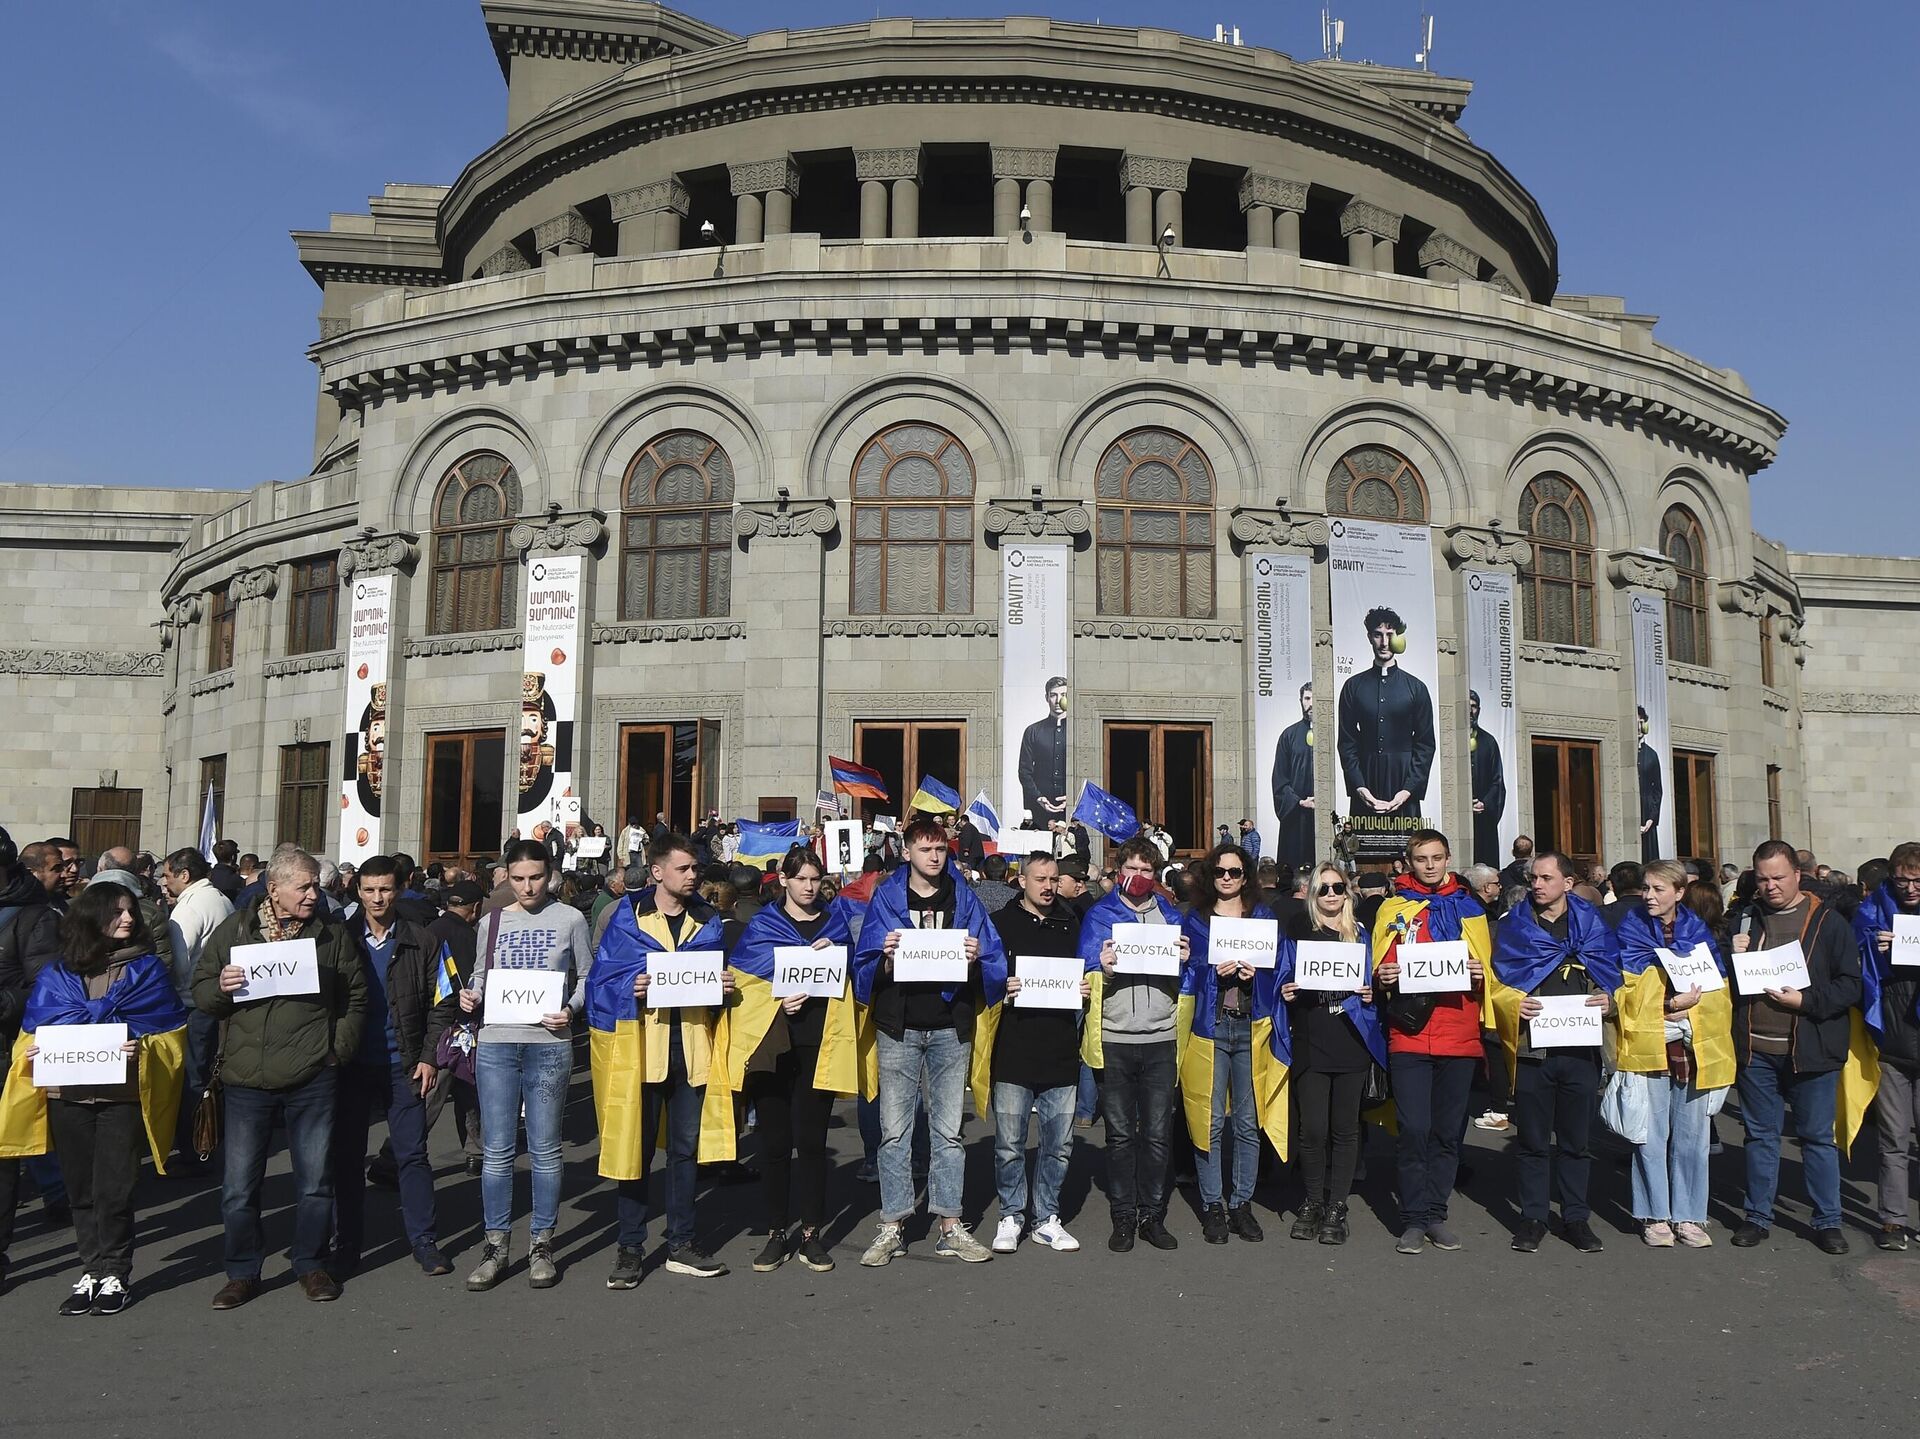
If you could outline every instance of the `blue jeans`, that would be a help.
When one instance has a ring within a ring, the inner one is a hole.
[[[1781,1139],[1786,1110],[1791,1106],[1796,1134],[1800,1142],[1806,1191],[1816,1229],[1839,1228],[1841,1219],[1839,1155],[1833,1138],[1839,1071],[1796,1076],[1790,1056],[1753,1052],[1740,1069],[1738,1081],[1746,1139],[1746,1220],[1763,1228],[1771,1226],[1778,1179]]]
[[[375,1109],[387,1120],[396,1169],[403,1226],[415,1251],[438,1245],[433,1176],[426,1149],[426,1107],[413,1080],[395,1060],[383,1065],[352,1063],[339,1068],[331,1157],[335,1205],[335,1253],[355,1263],[363,1250],[368,1130]]]
[[[997,1191],[1001,1218],[1026,1216],[1028,1192],[1025,1152],[1028,1112],[1037,1109],[1038,1137],[1032,1188],[1034,1221],[1041,1222],[1058,1214],[1060,1192],[1071,1155],[1074,1085],[1036,1091],[1018,1085],[995,1082],[991,1090],[995,1129],[994,1152]]]
[[[1649,1096],[1648,1142],[1635,1147],[1632,1165],[1632,1214],[1639,1219],[1705,1224],[1708,1204],[1708,1147],[1712,1126],[1708,1108],[1711,1093],[1698,1090],[1692,1083],[1680,1085],[1664,1075],[1647,1076]]]
[[[258,1280],[265,1257],[260,1195],[276,1117],[285,1125],[296,1196],[291,1263],[296,1277],[324,1268],[333,1220],[333,1187],[329,1161],[338,1070],[326,1067],[294,1089],[266,1090],[228,1084],[224,1088],[224,1173],[222,1202],[225,1266],[228,1278]]]
[[[641,1177],[617,1182],[618,1245],[638,1249],[645,1244],[648,1214],[647,1177],[657,1145],[663,1109],[667,1125],[667,1158],[664,1176],[666,1223],[665,1241],[670,1251],[694,1243],[698,1145],[705,1086],[692,1086],[688,1081],[678,1021],[671,1023],[667,1078],[661,1083],[642,1086]],[[722,1063],[724,1058],[716,1053],[713,1063]]]
[[[523,1103],[528,1146],[532,1167],[532,1233],[550,1232],[556,1228],[562,1183],[561,1126],[572,1065],[572,1045],[566,1042],[482,1043],[476,1047],[476,1076],[484,1153],[481,1183],[484,1224],[487,1233],[504,1233],[512,1228],[514,1162]]]
[[[934,1216],[959,1218],[963,1199],[964,1153],[958,1139],[973,1047],[952,1029],[928,1030],[907,1029],[899,1040],[882,1033],[877,1038],[882,1135],[879,1153],[882,1220],[896,1222],[909,1218],[916,1208],[916,1188],[912,1173],[912,1130],[916,1109],[924,1097],[929,1129],[928,1211]]]
[[[1409,1052],[1390,1053],[1389,1066],[1398,1122],[1397,1163],[1402,1229],[1442,1223],[1447,1219],[1450,1197],[1456,1178],[1461,1138],[1476,1060],[1470,1057],[1438,1056]]]
[[[1082,1062],[1080,1066],[1074,1117],[1075,1121],[1091,1121],[1099,1111],[1099,1093],[1094,1070]]]
[[[1232,1194],[1225,1202],[1236,1208],[1251,1201],[1258,1170],[1260,1135],[1252,1079],[1251,1021],[1221,1015],[1216,1019],[1209,1145],[1207,1151],[1196,1151],[1196,1173],[1203,1204],[1209,1207],[1223,1203],[1223,1166],[1222,1143],[1230,1116],[1233,1144]]]

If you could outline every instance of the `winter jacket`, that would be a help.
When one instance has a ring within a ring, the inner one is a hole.
[[[1802,991],[1802,1005],[1791,1021],[1790,1050],[1795,1074],[1819,1074],[1840,1070],[1848,1058],[1851,1024],[1849,1011],[1861,1003],[1863,994],[1860,956],[1848,920],[1807,891],[1802,891],[1811,908],[1800,940],[1811,984]],[[1736,1054],[1743,1065],[1751,1058],[1751,1010],[1764,996],[1736,996],[1733,1031]],[[1753,949],[1760,948],[1765,914],[1757,903],[1729,914],[1731,933],[1751,935]]]
[[[384,986],[401,1068],[409,1072],[422,1061],[433,1063],[441,1031],[460,1021],[458,986],[449,983],[443,998],[436,1004],[434,995],[445,964],[451,957],[447,944],[427,929],[406,919],[397,919],[393,925],[394,943],[388,961]],[[365,944],[365,924],[360,920],[347,929],[364,965],[372,961]],[[369,1013],[365,1025],[384,1025],[389,1017]]]
[[[60,958],[59,918],[39,880],[20,865],[14,865],[10,876],[0,883],[0,1034],[10,1046],[18,1032],[31,987],[44,967]]]
[[[297,1088],[328,1066],[348,1063],[355,1056],[367,1005],[365,970],[359,949],[345,928],[310,918],[294,937],[314,940],[319,972],[319,993],[309,996],[282,996],[238,1004],[220,988],[219,977],[236,947],[261,942],[261,905],[240,910],[216,928],[203,947],[194,975],[193,997],[196,1008],[225,1022],[222,1079],[231,1085],[277,1091]]]

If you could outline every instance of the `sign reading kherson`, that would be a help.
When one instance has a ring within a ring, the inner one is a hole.
[[[1636,592],[1631,603],[1637,731],[1634,762],[1642,861],[1675,854],[1675,819],[1666,777],[1672,772],[1668,714],[1668,657],[1664,598]]]
[[[1331,941],[1300,941],[1296,947],[1294,982],[1303,990],[1344,993],[1357,991],[1367,985],[1368,952],[1366,944]]]
[[[1312,557],[1259,549],[1247,552],[1248,582],[1247,658],[1252,699],[1256,826],[1268,853],[1297,868],[1311,864],[1315,853],[1314,752],[1311,629]]]
[[[1002,546],[1001,672],[1002,800],[1000,815],[1004,826],[1021,828],[1029,815],[1035,828],[1068,817],[1071,797],[1068,647],[1069,643],[1071,547],[1009,543]]]
[[[341,818],[337,849],[341,862],[358,865],[382,849],[384,764],[387,746],[389,673],[392,639],[392,574],[355,577],[350,584],[346,667]]]
[[[848,958],[846,946],[833,945],[821,948],[802,946],[776,946],[773,950],[774,973],[771,992],[776,999],[798,996],[838,998],[845,992]]]
[[[1278,941],[1278,922],[1273,919],[1227,917],[1215,915],[1209,923],[1209,963],[1216,966],[1230,962],[1248,965],[1256,969],[1272,969],[1276,966]]]
[[[1462,993],[1472,989],[1472,976],[1469,969],[1470,951],[1465,941],[1431,941],[1420,943],[1402,942],[1395,947],[1394,956],[1399,965],[1398,988],[1404,993]]]
[[[723,1001],[723,973],[726,960],[722,951],[655,952],[647,957],[649,981],[647,993],[648,1007],[654,1009],[699,1006],[719,1006]]]
[[[119,1024],[42,1025],[34,1032],[33,1042],[39,1051],[33,1063],[33,1085],[40,1088],[124,1083],[128,1056],[122,1050],[128,1039],[128,1026]]]
[[[531,558],[526,566],[523,646],[524,666],[518,758],[518,821],[523,836],[543,838],[538,826],[563,822],[561,800],[573,796],[573,750],[582,631],[582,556],[571,555]]]
[[[1466,666],[1469,689],[1469,724],[1467,742],[1470,763],[1473,861],[1501,868],[1519,831],[1518,771],[1508,772],[1517,757],[1517,710],[1515,672],[1515,597],[1513,576],[1501,571],[1468,569],[1463,572],[1465,591]]]
[[[1021,956],[1014,960],[1014,968],[1020,987],[1013,1001],[1017,1008],[1026,1009],[1040,1008],[1078,1010],[1082,1003],[1080,988],[1085,972],[1084,966],[1078,958]]]

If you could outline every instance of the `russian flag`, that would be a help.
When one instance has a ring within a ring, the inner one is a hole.
[[[986,789],[982,789],[973,797],[968,806],[967,812],[974,820],[977,828],[989,839],[997,839],[1001,821],[990,802]]]
[[[838,757],[828,756],[833,790],[855,797],[884,801],[890,800],[883,778],[877,770]]]
[[[918,787],[909,804],[910,809],[930,813],[956,813],[961,808],[962,800],[958,791],[928,775],[923,775]]]

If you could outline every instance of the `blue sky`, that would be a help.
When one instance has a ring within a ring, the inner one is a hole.
[[[0,99],[12,216],[0,229],[0,271],[9,277],[0,350],[0,480],[243,487],[303,473],[310,457],[314,375],[302,352],[315,333],[318,292],[296,264],[288,230],[324,227],[329,210],[356,210],[386,181],[449,182],[504,126],[504,90],[473,0],[147,0],[62,0],[8,7],[12,62]],[[1914,182],[1920,134],[1920,6],[1905,0],[1788,3],[1439,0],[1435,70],[1477,82],[1464,127],[1537,195],[1560,241],[1563,291],[1623,294],[1632,310],[1660,314],[1659,337],[1712,363],[1732,366],[1792,424],[1778,462],[1754,481],[1757,527],[1797,548],[1920,554],[1920,408],[1911,395],[1920,294],[1920,206]],[[1293,0],[1240,11],[1219,0],[1191,25],[1239,24],[1246,40],[1308,58],[1319,51],[1319,5]],[[1346,0],[1347,58],[1410,63],[1419,0]],[[871,5],[686,2],[690,12],[737,31],[871,19]],[[1058,18],[1165,24],[1164,6],[1103,0],[1048,8]],[[957,3],[887,4],[878,14],[1005,13]]]

